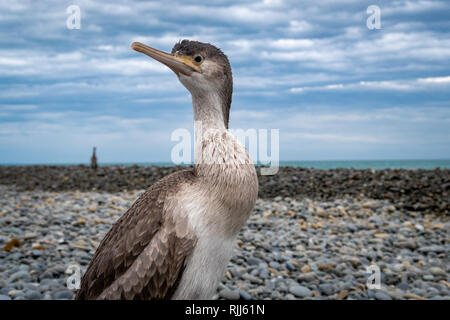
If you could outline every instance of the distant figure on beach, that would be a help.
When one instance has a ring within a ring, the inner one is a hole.
[[[91,168],[95,170],[96,170],[98,165],[97,162],[96,151],[96,147],[93,148],[93,153],[91,157]]]

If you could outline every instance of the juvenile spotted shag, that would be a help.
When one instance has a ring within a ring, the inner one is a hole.
[[[228,59],[221,50],[209,44],[193,41],[183,40],[175,45],[170,54],[136,42],[131,47],[168,66],[192,95],[196,137],[195,146],[195,159],[193,168],[182,170],[167,176],[150,187],[113,226],[102,241],[84,275],[75,299],[212,299],[232,254],[232,249],[238,232],[248,218],[257,198],[258,186],[256,171],[247,151],[228,131],[229,112],[232,99],[232,73]]]

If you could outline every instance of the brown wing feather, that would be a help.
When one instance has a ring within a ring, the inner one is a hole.
[[[191,183],[194,179],[194,172],[190,169],[185,169],[172,174],[157,182],[138,198],[132,206],[113,226],[101,242],[83,277],[81,284],[76,296],[77,300],[90,299],[160,299],[169,298],[174,291],[183,268],[186,257],[191,253],[196,241],[195,236],[191,233],[185,231],[188,226],[187,221],[174,221],[173,216],[164,214],[164,203],[169,196],[177,192],[183,183]],[[182,234],[176,230],[183,230]]]

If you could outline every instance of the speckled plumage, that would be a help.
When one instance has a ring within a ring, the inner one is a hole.
[[[186,257],[191,253],[196,242],[196,238],[186,220],[174,219],[175,215],[164,210],[164,205],[168,198],[176,194],[184,187],[188,187],[194,179],[194,170],[182,170],[168,176],[156,183],[140,196],[130,209],[115,223],[100,244],[82,280],[80,289],[77,293],[76,299],[165,299],[170,298],[183,267]]]

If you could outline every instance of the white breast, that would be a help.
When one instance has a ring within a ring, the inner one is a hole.
[[[225,239],[215,236],[205,237],[199,239],[194,251],[187,264],[179,285],[172,299],[186,299],[190,300],[195,299],[199,299],[203,300],[212,298],[221,279],[224,273],[228,263],[232,255],[234,239]]]
[[[213,202],[208,201],[204,198],[190,198],[189,204],[185,202],[190,223],[197,237],[197,243],[191,256],[189,257],[179,285],[172,299],[211,299],[224,273],[232,254],[234,242],[236,235],[225,232],[222,229],[227,222],[219,217],[226,217],[229,212],[221,212],[219,208],[213,206]]]
[[[258,184],[255,170],[250,158],[244,147],[240,144],[227,131],[217,132],[220,139],[214,138],[202,141],[201,149],[196,147],[196,161],[199,152],[203,152],[203,160],[208,160],[205,165],[200,164],[196,166],[197,181],[178,194],[176,198],[178,203],[177,208],[183,208],[176,213],[186,215],[191,226],[197,237],[197,244],[188,260],[179,285],[172,299],[211,299],[225,271],[227,265],[232,255],[234,242],[237,234],[248,218],[256,200],[258,189]],[[221,160],[226,159],[225,163]]]

